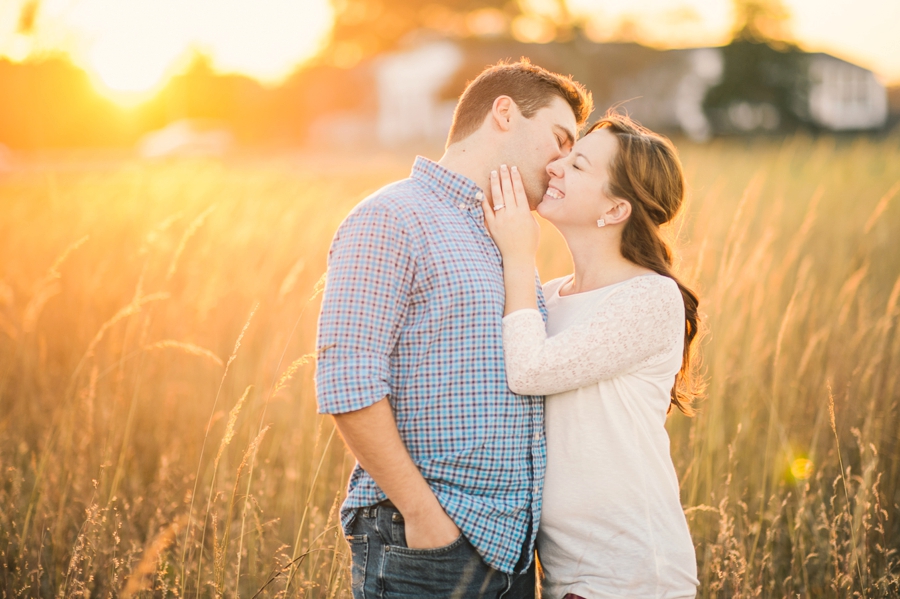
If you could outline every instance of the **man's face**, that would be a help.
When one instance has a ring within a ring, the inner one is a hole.
[[[549,183],[548,164],[568,154],[574,145],[577,128],[575,116],[569,104],[560,97],[554,97],[553,101],[546,107],[539,110],[529,119],[520,117],[517,121],[518,126],[507,147],[507,164],[511,166],[516,165],[521,172],[530,207],[534,210],[541,201]]]

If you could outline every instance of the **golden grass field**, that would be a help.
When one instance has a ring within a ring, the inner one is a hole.
[[[352,463],[328,418],[316,415],[313,379],[316,320],[329,240],[340,221],[364,195],[409,172],[411,156],[281,155],[142,162],[130,158],[30,157],[0,176],[0,593],[4,597],[348,597],[348,552],[335,518]],[[677,230],[681,273],[699,289],[708,330],[702,348],[709,393],[692,420],[674,412],[669,421],[673,455],[698,556],[702,597],[897,597],[900,585],[900,135],[877,139],[726,140],[680,147],[691,187],[691,200]],[[544,280],[566,273],[569,259],[559,237],[545,227],[539,264]]]

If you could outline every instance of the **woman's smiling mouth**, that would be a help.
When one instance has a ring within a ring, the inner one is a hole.
[[[551,186],[547,190],[544,195],[553,199],[563,199],[565,196],[565,194],[559,190]]]

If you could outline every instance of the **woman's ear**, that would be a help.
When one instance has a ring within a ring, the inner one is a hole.
[[[501,131],[508,131],[510,128],[510,118],[517,107],[514,101],[508,96],[502,95],[495,98],[492,107],[491,114],[493,125]]]
[[[632,206],[630,202],[619,198],[611,198],[613,205],[607,212],[604,218],[607,225],[623,223],[630,217],[632,210]]]

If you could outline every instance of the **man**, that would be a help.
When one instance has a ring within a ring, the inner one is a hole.
[[[547,187],[546,165],[569,152],[592,107],[590,96],[578,83],[525,62],[490,66],[466,88],[457,106],[445,153],[438,164],[418,157],[410,178],[385,187],[359,204],[341,225],[330,249],[328,275],[319,322],[317,385],[320,412],[330,414],[357,462],[340,515],[352,552],[353,597],[533,597],[535,583],[533,557],[545,463],[542,397],[516,396],[507,387],[503,359],[501,321],[505,304],[500,256],[484,226],[480,204],[488,191],[490,171],[504,165],[517,166],[524,178],[530,204],[537,206]]]

